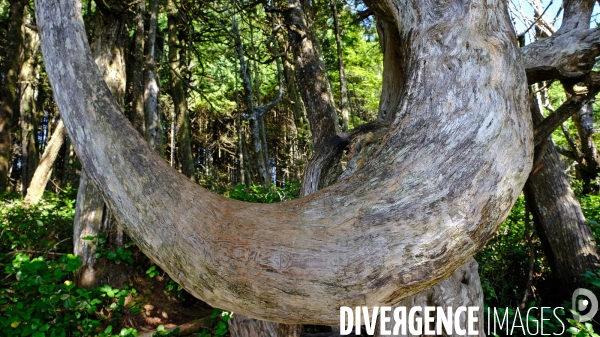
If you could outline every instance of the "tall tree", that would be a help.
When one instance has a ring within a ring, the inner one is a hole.
[[[250,122],[255,158],[257,166],[260,183],[264,186],[268,186],[271,181],[267,146],[265,133],[266,133],[264,122],[265,115],[281,100],[283,93],[283,77],[279,59],[276,59],[277,68],[279,83],[279,88],[277,96],[269,103],[262,105],[254,99],[256,94],[254,89],[250,66],[246,59],[244,48],[238,25],[234,17],[232,21],[231,35],[233,39],[240,66],[240,75],[244,92],[245,103],[248,110],[248,118]]]
[[[14,112],[18,107],[18,79],[21,62],[21,55],[23,48],[23,39],[24,12],[27,1],[23,0],[9,0],[10,10],[10,15],[6,38],[7,44],[4,50],[7,55],[4,55],[3,66],[0,70],[2,77],[0,88],[0,192],[7,190],[9,181],[9,170],[11,165],[12,153],[12,128],[14,116]]]
[[[19,104],[21,137],[21,191],[24,196],[26,193],[39,161],[37,147],[38,116],[36,106],[36,91],[37,87],[36,70],[38,65],[39,45],[39,39],[37,33],[32,29],[24,25],[24,50],[22,64],[19,75],[19,84],[20,100]],[[27,21],[31,15],[27,14]]]
[[[158,6],[159,0],[150,0],[150,16],[148,32],[148,42],[146,45],[146,58],[144,82],[145,82],[145,109],[146,131],[146,138],[151,148],[158,152],[159,154],[163,155],[163,131],[158,106],[159,84],[156,72],[157,49],[156,46],[158,18]]]
[[[186,87],[184,86],[182,74],[186,73],[188,33],[189,29],[182,18],[185,14],[179,12],[178,8],[172,0],[168,4],[168,35],[169,51],[168,55],[170,71],[170,78],[171,86],[169,91],[173,101],[174,108],[177,124],[178,155],[182,173],[188,177],[195,181],[195,165],[192,153],[190,134],[190,127]]]
[[[330,5],[331,5],[334,23],[334,32],[335,36],[337,53],[338,61],[338,66],[340,81],[340,93],[342,124],[342,131],[348,131],[349,123],[349,112],[348,91],[343,59],[343,52],[341,34],[341,30],[339,22],[339,17],[337,7],[336,0],[330,0]]]

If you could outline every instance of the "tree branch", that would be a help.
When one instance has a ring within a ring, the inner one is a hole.
[[[520,49],[522,54],[527,76],[528,84],[554,79],[571,79],[584,76],[591,71],[595,62],[595,57],[600,54],[600,28],[592,29],[576,29],[560,35],[554,35],[545,39],[539,40]]]
[[[572,96],[555,111],[534,127],[534,141],[536,146],[540,144],[544,141],[551,135],[553,131],[571,116],[577,112],[585,103],[589,101],[581,96]]]

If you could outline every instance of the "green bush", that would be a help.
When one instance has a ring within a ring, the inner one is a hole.
[[[47,192],[42,202],[28,208],[24,207],[22,200],[6,195],[0,206],[0,267],[4,274],[0,281],[0,330],[3,336],[31,336],[35,337],[50,336],[94,336],[103,337],[116,336],[112,334],[116,322],[125,310],[125,296],[137,294],[134,288],[114,289],[107,285],[91,289],[77,289],[73,281],[75,272],[81,264],[79,258],[67,253],[73,250],[72,240],[74,207],[74,193],[68,193],[58,196]],[[135,329],[121,329],[118,336],[135,336]],[[128,259],[125,255],[114,257]],[[137,308],[126,308],[131,312]]]

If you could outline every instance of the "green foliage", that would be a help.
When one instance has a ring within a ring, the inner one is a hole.
[[[87,236],[81,239],[91,241],[96,245],[96,253],[95,257],[98,258],[104,257],[113,262],[117,264],[124,262],[128,264],[134,264],[133,256],[133,252],[126,249],[134,245],[131,243],[125,244],[125,249],[120,247],[113,250],[104,248],[104,244],[106,243],[106,238],[104,234],[97,236]]]
[[[496,236],[490,240],[486,246],[475,257],[478,262],[485,303],[490,306],[509,307],[515,307],[519,305],[523,295],[527,281],[529,269],[530,250],[525,231],[525,204],[523,196],[520,196],[513,207],[507,219],[501,226]],[[542,247],[538,240],[534,240],[535,257],[534,268],[536,272],[543,273],[550,272],[542,253]]]
[[[205,329],[197,335],[200,337],[218,337],[225,336],[229,334],[228,327],[228,320],[232,317],[233,313],[216,308],[214,308],[210,318],[214,319],[218,319],[215,325],[210,329]]]
[[[383,59],[374,21],[366,20],[361,23],[356,21],[356,9],[346,6],[342,3],[337,4],[341,32],[342,46],[342,54],[350,99],[351,108],[356,119],[350,122],[351,127],[359,125],[376,119],[382,83]],[[337,102],[341,102],[340,85],[340,78],[338,69],[337,48],[332,20],[325,16],[315,17],[315,25],[323,27],[316,29],[324,33],[320,35],[323,55],[331,82],[334,96]],[[329,1],[314,5],[321,10],[330,12]]]
[[[72,251],[71,239],[75,200],[71,199],[69,194],[59,196],[46,192],[41,202],[28,208],[24,207],[23,201],[12,196],[5,195],[0,205],[0,252],[6,252],[15,250],[56,251]],[[0,255],[0,263],[4,264],[8,262]]]
[[[73,191],[59,196],[48,192],[39,204],[26,208],[19,199],[8,195],[0,205],[0,267],[5,272],[0,282],[0,330],[3,336],[98,336],[102,337],[121,336],[135,336],[135,329],[123,329],[116,335],[112,333],[116,323],[125,311],[132,313],[140,310],[135,303],[126,307],[125,297],[137,294],[134,288],[115,289],[107,285],[90,289],[78,289],[73,282],[75,272],[81,263],[78,257],[65,253],[73,250],[71,239],[74,208]],[[118,251],[115,260],[119,258]]]
[[[284,187],[278,187],[272,184],[266,188],[260,185],[253,184],[249,187],[242,184],[237,185],[235,188],[227,190],[223,195],[230,198],[243,201],[259,203],[271,203],[284,201],[293,199],[299,196],[300,184],[298,181],[293,183],[289,183]]]
[[[7,279],[2,284],[0,291],[0,325],[5,336],[111,336],[112,325],[101,327],[118,319],[125,307],[125,296],[137,294],[135,289],[114,289],[107,285],[91,289],[78,289],[71,280],[81,263],[78,257],[69,254],[63,255],[58,260],[47,260],[41,256],[34,258],[22,253],[17,253],[10,265],[5,268]],[[119,336],[128,336],[120,332]]]
[[[179,328],[177,328],[173,330],[168,330],[163,326],[165,325],[159,325],[156,330],[156,332],[151,336],[178,336],[179,330]]]

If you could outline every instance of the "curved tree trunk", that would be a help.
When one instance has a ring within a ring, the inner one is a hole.
[[[211,194],[172,169],[154,153],[126,120],[93,65],[76,0],[58,2],[36,0],[36,8],[43,52],[55,97],[77,153],[114,212],[138,246],[185,289],[206,302],[253,317],[287,323],[338,324],[340,306],[390,305],[429,287],[450,275],[485,244],[508,214],[530,171],[532,156],[532,127],[528,111],[525,73],[502,0],[460,6],[452,2],[445,6],[425,1],[394,0],[369,5],[398,27],[404,48],[411,51],[405,63],[405,82],[397,116],[368,161],[359,164],[355,173],[333,185],[304,198],[278,204],[248,204]]]

